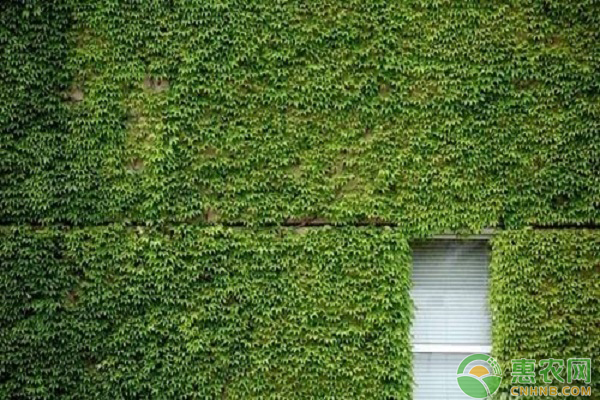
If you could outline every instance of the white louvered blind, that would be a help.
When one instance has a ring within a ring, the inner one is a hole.
[[[488,243],[484,240],[434,240],[413,245],[413,285],[412,296],[415,306],[415,313],[412,330],[415,355],[414,366],[415,387],[414,400],[449,400],[470,398],[461,392],[456,381],[456,370],[461,360],[472,353],[489,353],[491,342],[491,321],[487,304],[489,256]]]
[[[415,400],[460,400],[473,399],[461,392],[456,379],[456,371],[461,361],[472,353],[415,353],[413,370],[416,383],[413,398]]]

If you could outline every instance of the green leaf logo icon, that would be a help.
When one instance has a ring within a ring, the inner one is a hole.
[[[500,385],[502,378],[501,368],[495,359],[485,354],[474,354],[465,358],[458,367],[457,374],[458,385],[465,394],[473,398],[480,399],[486,398],[496,392]]]

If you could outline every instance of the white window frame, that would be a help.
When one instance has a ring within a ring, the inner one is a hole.
[[[485,353],[491,353],[491,345],[459,345],[437,344],[413,344],[413,352],[418,353]]]
[[[492,350],[492,345],[472,345],[462,344],[458,345],[446,344],[417,344],[413,343],[412,348],[413,353],[434,353],[457,354],[473,354],[480,353],[491,354]],[[450,233],[435,235],[424,240],[429,240],[433,241],[438,240],[446,240],[483,241],[489,242],[493,237],[494,233],[494,229],[485,229],[480,234],[464,236],[461,236],[454,233]]]

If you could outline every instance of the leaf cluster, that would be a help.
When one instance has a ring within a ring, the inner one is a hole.
[[[596,1],[571,2],[540,0],[498,2],[338,0],[287,2],[264,0],[88,2],[70,1],[14,2],[4,6],[0,34],[2,64],[0,68],[0,222],[71,223],[79,225],[129,221],[190,222],[206,224],[280,224],[293,219],[323,218],[340,225],[364,221],[388,221],[423,233],[497,226],[518,227],[529,224],[600,224],[600,142],[599,138],[600,14]]]
[[[121,399],[144,398],[194,399],[293,399],[408,399],[411,393],[411,350],[409,333],[412,305],[409,297],[410,273],[410,251],[406,240],[395,231],[370,228],[322,229],[281,229],[255,230],[212,227],[204,228],[181,226],[167,231],[116,226],[70,230],[18,228],[3,228],[0,235],[0,398],[55,399]]]
[[[600,232],[587,230],[539,231],[526,229],[517,231],[506,231],[494,238],[491,271],[491,292],[490,297],[493,319],[493,350],[505,373],[504,387],[506,391],[510,386],[511,360],[523,358],[539,360],[551,358],[560,359],[577,358],[592,358],[592,395],[597,397],[600,390],[600,302]],[[542,382],[539,375],[537,383]],[[561,385],[555,380],[555,386]]]

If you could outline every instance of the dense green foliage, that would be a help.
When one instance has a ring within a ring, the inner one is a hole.
[[[341,229],[287,229],[261,230],[181,227],[166,231],[110,227],[61,230],[2,229],[0,238],[0,398],[121,399],[161,398],[244,399],[256,398],[369,399],[408,398],[411,385],[411,354],[408,333],[411,309],[408,293],[410,278],[410,252],[406,240],[392,230],[351,228]]]
[[[494,247],[491,270],[492,279],[490,300],[493,314],[493,351],[501,363],[506,374],[504,386],[510,385],[511,359],[524,358],[540,360],[545,359],[592,358],[592,400],[600,397],[600,233],[588,231],[543,231],[524,230],[503,232],[492,241]]]
[[[15,0],[0,3],[0,226],[0,398],[219,398],[410,399],[409,239],[450,230],[476,230],[489,227],[523,228],[527,225],[600,225],[600,5],[597,1],[339,0],[311,1],[257,0],[141,0],[137,1]],[[494,349],[503,362],[514,355],[599,355],[598,234],[523,231],[504,233],[495,240],[493,262]],[[304,224],[313,221],[344,225],[390,223],[396,228],[269,228],[265,225]]]
[[[600,222],[600,144],[599,136],[600,7],[596,1],[407,1],[359,0],[291,2],[264,0],[86,2],[66,1],[5,2],[1,13],[0,128],[0,220],[7,222],[70,222],[80,224],[128,220],[209,223],[281,223],[290,219],[325,218],[335,222],[386,220],[424,231],[506,225]]]

